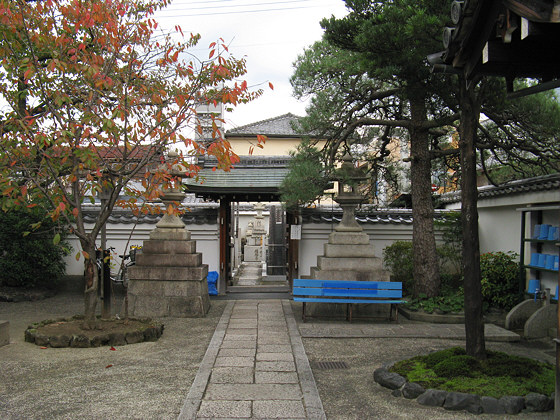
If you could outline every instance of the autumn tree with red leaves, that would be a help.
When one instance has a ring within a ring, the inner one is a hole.
[[[173,181],[169,167],[180,162],[192,177],[198,171],[191,157],[204,153],[217,156],[220,169],[228,170],[237,158],[215,125],[212,141],[199,144],[186,134],[200,128],[195,111],[196,104],[222,102],[228,107],[252,100],[262,93],[249,91],[245,82],[236,80],[246,73],[245,61],[233,58],[222,41],[210,45],[208,60],[197,60],[189,51],[200,39],[199,35],[184,35],[178,26],[172,34],[162,33],[153,17],[155,12],[168,4],[169,0],[49,0],[33,2],[22,0],[0,0],[0,92],[2,103],[0,114],[0,197],[3,211],[45,203],[45,212],[50,218],[62,220],[79,239],[82,248],[76,258],[83,258],[85,266],[85,327],[94,327],[99,282],[95,262],[96,238],[115,205],[138,211],[143,204],[158,197],[164,187]],[[93,226],[85,227],[83,206],[103,191],[107,194]],[[166,151],[180,145],[185,151],[178,160],[164,164]]]

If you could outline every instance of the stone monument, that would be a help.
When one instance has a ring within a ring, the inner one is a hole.
[[[150,234],[150,239],[143,243],[142,251],[136,255],[136,265],[129,268],[129,282],[128,291],[130,314],[137,317],[196,317],[205,316],[210,306],[207,281],[208,266],[202,263],[202,254],[196,252],[196,242],[191,239],[191,234],[175,212],[166,212]],[[174,203],[181,202],[185,195],[180,190],[180,180],[184,172],[180,166],[175,165],[172,174],[179,179],[178,183],[172,188],[164,190],[164,194],[161,199],[166,209],[173,208]],[[170,152],[169,157],[176,159],[177,155]]]
[[[266,254],[265,242],[266,232],[264,225],[264,220],[263,211],[265,207],[262,203],[258,203],[255,207],[257,214],[252,222],[249,222],[246,237],[247,242],[244,248],[244,262],[263,262]]]

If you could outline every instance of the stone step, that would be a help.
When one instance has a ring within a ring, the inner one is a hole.
[[[227,293],[281,293],[290,291],[289,286],[285,285],[260,285],[256,286],[229,286],[227,289]]]

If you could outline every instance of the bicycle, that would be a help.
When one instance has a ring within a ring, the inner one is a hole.
[[[128,285],[128,268],[135,265],[136,252],[139,248],[135,247],[130,249],[130,253],[123,255],[118,255],[121,259],[121,265],[118,273],[116,276],[112,275],[109,267],[105,273],[108,273],[112,283],[117,284],[122,284],[126,288]],[[110,248],[106,249],[103,256],[103,249],[96,249],[96,263],[100,278],[105,266],[109,266],[112,251],[116,250],[111,246]],[[130,262],[126,261],[130,259]]]

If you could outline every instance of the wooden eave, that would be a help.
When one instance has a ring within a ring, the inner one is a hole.
[[[445,51],[431,56],[430,61],[435,64],[441,63],[463,74],[468,81],[479,75],[487,75],[504,76],[511,81],[516,78],[535,78],[548,81],[560,78],[560,32],[559,17],[553,13],[553,0],[466,0],[461,17],[453,31],[453,35]]]

